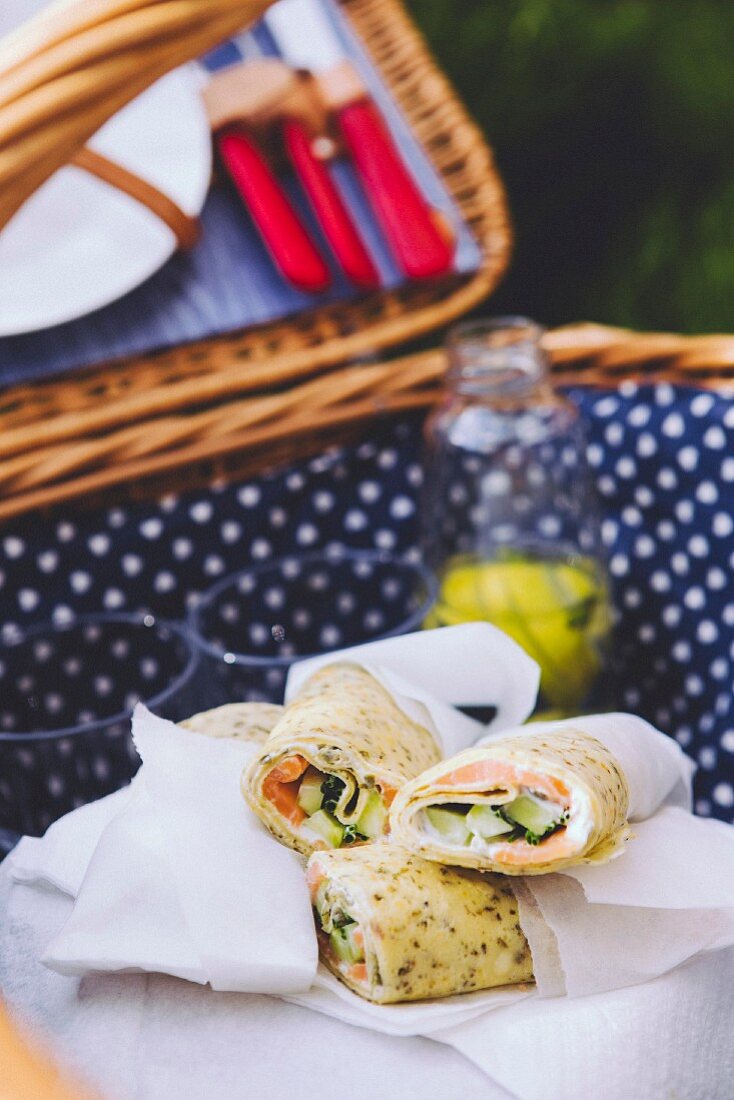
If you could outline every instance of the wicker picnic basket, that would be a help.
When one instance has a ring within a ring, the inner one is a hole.
[[[398,0],[342,0],[343,6],[394,97],[434,163],[482,249],[482,265],[476,273],[431,284],[416,285],[318,309],[281,322],[81,372],[61,380],[10,388],[0,395],[0,521],[76,499],[95,503],[106,496],[157,492],[271,465],[341,439],[356,424],[384,414],[429,406],[435,399],[446,364],[440,349],[386,359],[386,350],[442,328],[480,303],[494,289],[508,262],[511,239],[503,188],[486,143],[439,69]],[[724,336],[689,338],[663,334],[639,335],[622,330],[587,325],[558,330],[547,335],[547,347],[559,380],[605,385],[631,375],[710,385],[734,381],[734,338]],[[97,0],[101,4],[137,7],[146,0]]]

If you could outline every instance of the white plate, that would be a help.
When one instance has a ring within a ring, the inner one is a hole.
[[[149,278],[176,250],[174,233],[144,206],[82,170],[68,166],[60,170],[30,198],[0,233],[0,337],[30,332],[77,318],[116,300]],[[203,206],[211,173],[211,138],[199,90],[200,83],[193,68],[185,67],[165,76],[110,120],[88,144],[152,183],[176,201],[187,214],[197,215]],[[28,0],[4,0],[0,6],[0,33],[6,32],[39,5]]]

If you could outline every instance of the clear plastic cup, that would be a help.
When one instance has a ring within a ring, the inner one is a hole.
[[[6,628],[0,637],[0,831],[40,835],[51,822],[72,809],[114,791],[129,781],[140,763],[131,740],[131,714],[135,703],[142,700],[157,714],[177,721],[198,708],[195,674],[200,661],[186,629],[151,616],[107,614],[81,617],[68,624],[43,623],[24,628]]]
[[[422,564],[380,552],[337,549],[327,552],[291,556],[272,562],[253,566],[219,581],[200,597],[190,612],[189,625],[203,659],[206,705],[211,706],[235,700],[262,700],[281,703],[288,669],[298,659],[417,630],[435,601],[436,589],[434,577]]]

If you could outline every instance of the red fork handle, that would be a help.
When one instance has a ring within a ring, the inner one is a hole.
[[[324,234],[343,271],[352,282],[363,289],[374,289],[380,285],[379,274],[357,230],[352,217],[323,160],[315,156],[312,150],[313,140],[306,127],[294,120],[286,120],[283,126],[283,140],[287,152]]]
[[[312,240],[298,218],[286,195],[259,150],[243,130],[225,129],[217,137],[218,153],[247,208],[276,266],[286,280],[301,290],[313,293],[323,291],[330,284],[330,272]]]
[[[378,111],[370,100],[362,99],[341,108],[338,115],[342,134],[382,229],[399,265],[405,274],[414,279],[434,278],[450,270],[453,263],[453,246],[439,228],[433,212],[406,168]]]

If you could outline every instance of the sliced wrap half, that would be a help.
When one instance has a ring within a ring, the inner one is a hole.
[[[390,1003],[448,996],[532,980],[532,956],[518,920],[518,905],[511,885],[502,877],[433,864],[384,839],[372,845],[314,854],[309,861],[307,876],[315,913],[321,958],[332,972],[358,995],[377,1003]]]
[[[226,704],[210,710],[198,713],[180,722],[181,727],[212,737],[221,738],[232,738],[257,744],[263,744],[274,726],[284,712],[284,707],[264,702],[243,702]]]
[[[433,767],[404,786],[396,798],[391,811],[391,827],[395,840],[432,861],[512,875],[550,873],[581,862],[605,862],[620,852],[630,835],[627,824],[629,789],[625,775],[612,753],[598,740],[584,732],[581,719],[578,727],[536,734],[530,732],[502,738],[464,751]]]
[[[335,848],[380,837],[388,827],[388,808],[401,785],[440,759],[440,750],[431,732],[408,718],[378,681],[360,666],[341,663],[320,668],[285,709],[264,745],[243,771],[242,790],[249,805],[276,837],[285,844],[307,855],[318,849]]]

